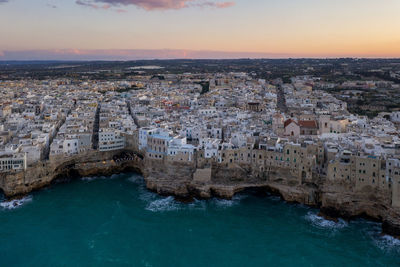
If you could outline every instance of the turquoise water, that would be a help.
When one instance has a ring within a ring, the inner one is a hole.
[[[400,242],[387,236],[380,236],[380,225],[361,220],[348,223],[343,221],[336,223],[326,221],[317,216],[318,211],[304,206],[287,204],[272,196],[239,195],[231,201],[214,199],[186,204],[176,202],[170,197],[161,197],[146,190],[141,177],[135,174],[122,174],[109,177],[85,178],[66,184],[60,184],[33,194],[18,202],[2,202],[0,208],[0,266],[270,266],[400,266]]]

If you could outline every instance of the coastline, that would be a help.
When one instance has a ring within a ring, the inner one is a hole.
[[[173,196],[177,200],[183,202],[189,202],[194,199],[209,199],[214,197],[224,199],[231,199],[237,194],[246,190],[255,190],[280,196],[283,201],[302,204],[319,209],[321,217],[329,220],[336,221],[340,218],[346,220],[352,220],[362,218],[382,223],[382,233],[400,239],[400,211],[391,207],[390,203],[383,193],[374,191],[351,192],[340,186],[330,184],[326,181],[311,183],[295,183],[296,178],[290,176],[282,170],[266,177],[261,176],[253,171],[249,172],[233,166],[212,165],[209,179],[199,179],[196,174],[200,166],[148,159],[132,150],[125,150],[107,153],[94,151],[83,156],[42,163],[29,167],[28,171],[5,174],[0,174],[0,187],[7,199],[18,199],[31,192],[40,190],[55,183],[67,181],[74,178],[104,175],[105,176],[127,172],[134,172],[143,175],[148,190],[164,196]],[[112,159],[126,152],[136,155],[130,160],[117,162]],[[371,199],[372,194],[375,198]]]

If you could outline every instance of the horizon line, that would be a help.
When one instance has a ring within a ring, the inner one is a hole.
[[[190,60],[200,60],[198,61],[207,60],[214,60],[218,61],[229,60],[299,60],[303,59],[316,60],[328,60],[349,59],[382,60],[400,60],[400,57],[367,57],[349,56],[337,57],[282,57],[272,58],[268,57],[252,58],[247,57],[229,58],[154,58],[132,59],[71,59],[0,59],[0,62],[124,62],[147,61],[157,61]]]
[[[285,53],[263,52],[253,52],[205,50],[171,49],[35,49],[29,50],[0,50],[0,61],[124,61],[147,60],[172,60],[176,59],[180,60],[189,59],[207,60],[218,59],[222,60],[227,59],[327,59],[350,58],[383,59],[395,59],[400,58],[400,55],[395,55],[376,53],[319,53],[315,54],[309,53]]]

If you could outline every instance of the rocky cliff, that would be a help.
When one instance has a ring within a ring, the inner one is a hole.
[[[127,171],[135,171],[143,174],[148,189],[163,195],[172,195],[182,200],[189,200],[193,198],[206,198],[217,197],[229,199],[239,192],[252,188],[280,195],[285,201],[304,204],[320,208],[323,215],[330,218],[341,217],[347,219],[352,219],[358,217],[364,217],[374,220],[383,222],[383,232],[400,238],[400,210],[391,206],[390,192],[366,186],[357,192],[351,184],[330,182],[321,177],[317,176],[310,180],[305,181],[287,170],[278,168],[267,171],[254,170],[251,166],[231,164],[218,164],[214,163],[207,166],[197,166],[195,162],[191,163],[185,163],[156,159],[142,159],[142,156],[131,151],[106,152],[93,152],[77,157],[45,162],[30,167],[27,171],[14,173],[0,174],[0,186],[6,197],[16,197],[44,187],[60,179],[83,176],[107,175]]]
[[[7,198],[17,197],[42,188],[48,186],[55,181],[70,179],[76,177],[103,175],[109,175],[126,171],[135,171],[140,173],[142,169],[142,160],[137,156],[133,157],[126,156],[133,153],[128,151],[108,152],[107,153],[94,151],[80,156],[68,158],[60,158],[55,160],[42,162],[28,167],[27,171],[4,173],[0,173],[0,189]]]
[[[207,171],[198,172],[193,164],[172,163],[167,161],[147,159],[144,164],[144,176],[148,188],[160,194],[167,195],[173,195],[181,199],[192,198],[206,198],[217,197],[230,199],[236,194],[244,190],[254,188],[280,195],[282,199],[289,202],[298,203],[320,208],[321,214],[327,218],[336,218],[340,217],[349,220],[361,217],[377,221],[383,222],[383,232],[400,238],[400,210],[391,206],[391,195],[390,191],[374,188],[367,186],[357,191],[353,185],[346,183],[333,183],[328,181],[323,177],[317,176],[309,181],[304,181],[286,170],[277,168],[269,172],[262,172],[254,170],[249,166],[241,166],[234,164],[213,164],[210,168],[209,177]]]

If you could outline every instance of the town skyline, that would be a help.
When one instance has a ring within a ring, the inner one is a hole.
[[[384,5],[380,2],[371,0],[363,1],[357,0],[328,2],[312,0],[282,1],[265,1],[257,0],[250,2],[241,0],[229,1],[178,0],[158,1],[128,0],[83,0],[74,1],[40,0],[33,2],[25,0],[1,0],[0,5],[0,23],[8,27],[0,27],[0,35],[8,37],[0,39],[0,60],[121,60],[191,58],[195,59],[216,58],[327,58],[350,57],[383,58],[400,57],[400,21],[395,17],[400,5],[398,1],[387,0]]]

